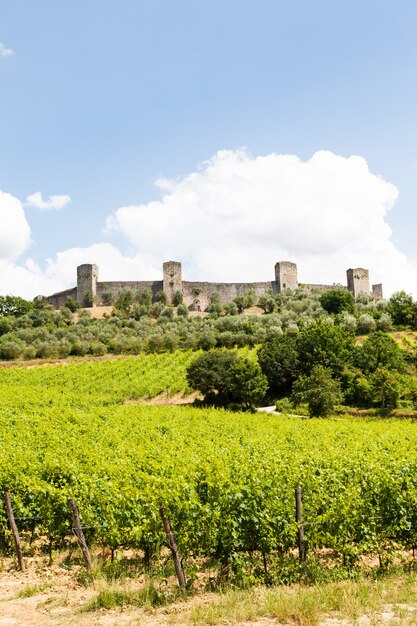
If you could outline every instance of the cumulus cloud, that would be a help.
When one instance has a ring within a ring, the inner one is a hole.
[[[119,208],[106,220],[107,233],[121,235],[129,254],[109,243],[97,243],[85,248],[75,248],[57,253],[55,258],[46,260],[42,268],[29,260],[16,264],[15,259],[29,244],[30,232],[20,201],[5,194],[9,217],[21,222],[22,228],[10,224],[0,235],[0,271],[0,292],[14,292],[29,298],[41,293],[45,295],[76,285],[76,266],[82,263],[98,263],[101,280],[140,280],[161,278],[163,260],[180,260],[183,264],[184,280],[239,281],[274,280],[274,265],[279,259],[297,262],[300,282],[346,284],[346,268],[369,267],[372,284],[382,282],[387,297],[394,291],[405,289],[417,296],[416,261],[407,259],[394,245],[386,218],[399,195],[396,187],[370,172],[365,159],[358,156],[342,157],[326,151],[318,152],[305,162],[292,155],[271,154],[254,158],[245,150],[219,152],[194,171],[177,180],[161,179],[156,182],[160,198],[145,204],[132,205]]]
[[[295,156],[274,154],[253,158],[245,150],[219,152],[197,170],[178,180],[157,180],[163,198],[144,204],[122,207],[107,219],[107,230],[121,233],[141,255],[153,259],[176,259],[184,261],[185,274],[192,280],[273,280],[273,265],[279,260],[295,260],[299,267],[299,277],[302,282],[346,283],[345,270],[350,267],[366,267],[370,269],[372,282],[384,282],[388,291],[403,288],[398,279],[401,273],[410,290],[413,278],[410,263],[391,241],[391,230],[385,218],[398,196],[398,190],[391,184],[370,172],[365,159],[358,156],[345,158],[326,151],[317,152],[305,163]]]
[[[12,49],[8,48],[2,43],[0,41],[0,57],[8,57],[14,55],[14,51]]]
[[[53,258],[47,258],[44,268],[30,259],[18,264],[10,260],[0,260],[0,294],[14,294],[31,299],[37,295],[47,295],[76,286],[76,266],[85,263],[97,263],[104,272],[100,278],[107,280],[116,280],[122,278],[126,280],[136,280],[142,276],[150,276],[150,278],[159,278],[160,271],[147,264],[143,259],[136,259],[125,256],[114,246],[108,243],[99,243],[83,248],[73,248],[60,252]]]
[[[48,200],[43,200],[42,193],[38,191],[28,196],[27,197],[27,205],[35,207],[43,211],[56,210],[60,210],[66,206],[71,203],[71,197],[68,195],[51,195]]]
[[[19,257],[28,246],[30,242],[30,227],[26,219],[23,207],[20,201],[12,195],[0,191],[0,260],[6,261],[10,261]]]

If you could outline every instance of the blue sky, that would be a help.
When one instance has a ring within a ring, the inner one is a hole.
[[[413,279],[417,217],[417,73],[417,4],[409,1],[359,0],[300,1],[255,0],[70,0],[4,0],[0,1],[0,125],[0,191],[20,201],[24,215],[14,221],[15,204],[3,203],[3,239],[12,239],[22,219],[29,225],[30,236],[11,253],[3,253],[3,277],[0,290],[16,289],[32,297],[31,287],[45,290],[67,286],[72,261],[91,259],[100,244],[100,266],[108,276],[114,268],[126,275],[156,272],[157,260],[170,253],[180,259],[183,248],[190,278],[200,278],[208,266],[177,233],[178,245],[158,244],[151,218],[161,220],[159,201],[166,191],[154,185],[159,178],[174,179],[178,185],[195,173],[207,172],[203,164],[220,151],[247,148],[245,159],[258,166],[257,158],[269,155],[296,155],[303,164],[323,149],[346,159],[356,154],[366,160],[370,173],[397,187],[399,198],[378,199],[386,209],[373,211],[368,236],[382,239],[368,242],[375,256],[358,255],[357,266],[367,262],[378,281],[379,254],[387,259],[387,245],[399,253],[391,262],[406,267],[407,278],[395,288],[417,292]],[[302,245],[288,246],[278,236],[283,230],[277,221],[277,250],[264,258],[253,278],[267,279],[273,253],[278,261],[284,253],[300,264],[308,280],[309,266],[318,274],[322,265],[339,262],[335,252],[326,258],[325,247],[304,251]],[[248,252],[232,228],[228,239],[233,253],[227,262],[233,270],[225,278],[245,279],[239,273],[240,261]],[[42,210],[26,199],[40,191],[44,204],[52,195],[69,196],[72,201],[58,210]],[[212,231],[188,233],[201,251],[225,222],[225,215],[211,214]],[[227,256],[222,246],[206,253],[212,268],[216,250],[223,260],[213,271],[220,281]],[[194,193],[202,214],[212,211],[206,187]],[[310,203],[319,221],[329,222],[328,212],[320,213],[320,191]],[[274,188],[276,196],[267,196],[275,211],[285,211],[279,189]],[[169,220],[182,222],[182,204],[174,201]],[[269,220],[271,206],[254,203],[260,220]],[[118,211],[122,207],[131,207],[130,220],[121,227]],[[360,184],[354,202],[363,207],[369,198]],[[219,194],[225,204],[236,202],[236,185],[231,192]],[[308,207],[304,204],[297,214],[301,231]],[[143,224],[148,224],[153,253],[143,244],[148,232]],[[259,246],[263,249],[268,223],[259,235]],[[133,225],[142,231],[140,237],[128,236]],[[334,276],[337,282],[347,268],[340,266]],[[249,178],[262,195],[259,179]],[[381,221],[393,230],[381,234]],[[215,180],[222,178],[218,159]],[[243,228],[236,216],[236,232]],[[316,280],[329,279],[325,271]],[[350,261],[346,255],[340,257],[340,263]]]

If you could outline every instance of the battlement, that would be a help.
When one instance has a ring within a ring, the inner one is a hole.
[[[373,285],[371,291],[369,283],[369,270],[361,268],[347,269],[347,286],[339,285],[302,284],[298,282],[297,264],[286,260],[275,263],[275,280],[262,282],[224,283],[183,281],[181,263],[177,261],[168,261],[163,263],[162,274],[162,281],[121,281],[99,282],[99,267],[94,264],[84,264],[77,267],[77,286],[47,297],[47,301],[57,308],[61,307],[69,296],[76,300],[83,306],[100,305],[105,304],[110,296],[114,301],[123,290],[142,291],[148,291],[153,299],[161,291],[165,292],[168,304],[172,304],[176,293],[182,293],[184,304],[193,310],[205,311],[210,303],[210,298],[213,293],[218,293],[222,302],[227,303],[239,296],[244,296],[252,290],[257,298],[270,291],[279,293],[287,289],[294,290],[301,288],[310,291],[314,289],[322,291],[335,288],[344,288],[351,292],[355,298],[359,295],[365,293],[371,295],[376,299],[382,299],[382,284]]]

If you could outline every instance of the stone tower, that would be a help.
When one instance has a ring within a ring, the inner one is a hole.
[[[98,271],[98,266],[94,264],[84,264],[77,267],[77,301],[82,304],[87,296],[91,296],[94,303],[97,293]]]
[[[163,290],[167,297],[167,303],[172,304],[175,293],[178,291],[182,293],[182,270],[180,262],[173,261],[163,262]]]
[[[352,293],[355,298],[360,294],[363,293],[370,295],[369,272],[367,269],[361,268],[357,268],[353,269],[347,269],[347,289]]]
[[[282,261],[275,264],[275,275],[277,287],[277,291],[280,292],[286,289],[296,290],[298,287],[297,266],[294,262]]]
[[[382,284],[375,284],[373,285],[372,286],[372,295],[374,299],[374,300],[378,300],[383,299],[383,289]]]

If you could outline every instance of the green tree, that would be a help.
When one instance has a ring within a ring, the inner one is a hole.
[[[369,378],[373,394],[374,403],[382,408],[393,409],[397,407],[400,395],[400,382],[397,373],[381,367],[376,370]]]
[[[379,368],[384,368],[404,372],[406,365],[403,351],[392,337],[382,331],[375,331],[369,335],[360,348],[357,348],[355,359],[356,364],[365,374],[374,372]]]
[[[343,397],[341,392],[340,383],[332,378],[332,373],[330,369],[319,365],[313,367],[310,376],[302,376],[294,383],[292,397],[292,401],[295,406],[305,403],[308,405],[308,409],[310,417],[325,417],[331,414],[336,404],[340,403]]]
[[[180,291],[176,291],[173,297],[173,305],[176,307],[181,304],[183,303],[183,293]]]
[[[72,313],[76,312],[80,307],[80,303],[75,300],[70,296],[67,296],[64,306],[64,308],[65,308],[69,309]]]
[[[411,326],[415,327],[416,319],[416,305],[413,301],[412,296],[404,291],[400,291],[393,294],[389,300],[387,308],[394,324],[394,325]]]
[[[337,315],[344,311],[350,313],[354,313],[355,302],[352,293],[346,290],[340,289],[332,289],[325,292],[320,296],[321,307],[329,313]]]
[[[20,297],[8,295],[4,296],[0,296],[0,316],[9,316],[19,317],[29,312],[34,308],[34,304]]]
[[[355,348],[355,338],[353,334],[347,330],[328,321],[320,319],[302,328],[297,338],[297,346],[299,357],[299,368],[302,374],[309,374],[315,365],[322,365],[331,369],[334,376],[339,377],[345,365],[351,362]]]
[[[119,311],[123,312],[126,315],[130,315],[132,309],[133,299],[133,295],[132,291],[128,290],[122,290],[119,294],[117,299],[115,303],[115,308]]]
[[[299,358],[298,354],[296,337],[291,334],[287,333],[280,337],[276,338],[271,341],[264,343],[258,351],[258,359],[262,372],[266,376],[270,390],[279,397],[287,396],[291,393],[292,386],[298,375],[298,362]]]
[[[237,405],[247,409],[253,409],[255,405],[263,400],[267,387],[267,381],[257,363],[239,356],[236,352],[228,350],[214,349],[197,357],[187,368],[187,382],[191,388],[200,391],[203,395],[206,403],[222,406]]]
[[[114,297],[113,293],[109,292],[104,292],[102,295],[102,299],[103,305],[108,306],[112,305],[114,301]]]

